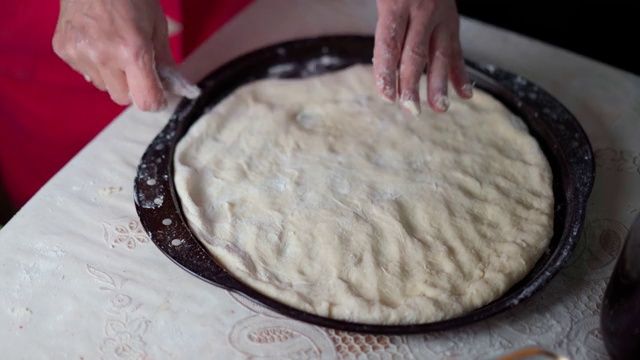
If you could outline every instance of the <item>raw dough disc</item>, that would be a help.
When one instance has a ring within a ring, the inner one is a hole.
[[[356,65],[342,71],[305,79],[264,79],[239,88],[195,123],[178,145],[175,158],[175,183],[188,224],[220,265],[244,283],[281,302],[304,311],[331,318],[373,324],[410,324],[431,322],[457,316],[495,300],[528,273],[545,250],[552,235],[553,214],[552,171],[538,144],[519,120],[494,98],[477,89],[472,100],[466,102],[453,96],[449,112],[438,115],[426,108],[417,118],[378,98],[370,66]]]

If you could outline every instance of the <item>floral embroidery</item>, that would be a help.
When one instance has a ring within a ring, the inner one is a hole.
[[[89,275],[103,285],[99,287],[99,290],[112,293],[108,300],[108,307],[105,311],[107,315],[104,331],[105,338],[100,348],[104,359],[141,359],[146,357],[146,344],[143,338],[148,329],[149,320],[142,316],[136,316],[136,312],[141,308],[142,304],[136,304],[130,296],[122,292],[122,287],[127,283],[127,279],[123,279],[119,283],[110,275],[88,264],[86,266]]]
[[[121,294],[117,294],[110,299],[111,303],[114,307],[121,308],[126,306],[130,304],[131,303],[131,299],[129,296]]]
[[[123,218],[103,222],[103,236],[106,242],[110,244],[112,248],[120,244],[125,244],[127,248],[134,249],[138,243],[145,244],[149,242],[149,238],[145,233],[142,227],[137,221]]]
[[[635,174],[640,173],[640,153],[632,151],[607,148],[602,148],[595,151],[595,161],[597,166],[603,168],[631,174]]]
[[[258,314],[239,320],[231,329],[228,340],[232,347],[249,359],[323,359],[334,359],[338,358],[330,338],[319,328],[283,318],[270,318]]]
[[[296,338],[298,335],[286,329],[278,328],[274,328],[270,329],[268,328],[248,334],[248,339],[253,342],[258,343],[271,343],[284,342],[291,339]]]
[[[296,359],[416,359],[411,351],[406,337],[394,336],[378,336],[344,332],[312,326],[284,317],[238,294],[228,292],[229,296],[240,305],[254,314],[235,324],[229,335],[229,343],[237,350],[250,358],[271,359],[289,358]]]
[[[623,243],[628,233],[627,227],[619,221],[611,219],[597,219],[589,221],[585,221],[585,227],[581,238],[568,262],[566,269],[561,275],[583,280],[601,280],[606,279],[610,276]]]
[[[600,328],[600,319],[598,315],[593,315],[595,316],[586,317],[576,322],[571,323],[569,334],[567,336],[569,343],[574,344],[581,344],[581,346],[571,346],[567,347],[571,358],[580,359],[586,359],[603,360],[609,358],[605,349]]]
[[[128,332],[121,332],[110,338],[106,338],[100,349],[104,354],[115,355],[115,358],[122,359],[134,359],[144,357],[145,353],[139,350],[146,345],[140,335],[134,335]]]

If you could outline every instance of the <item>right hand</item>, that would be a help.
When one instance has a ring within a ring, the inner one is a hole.
[[[61,0],[61,7],[53,41],[54,52],[99,89],[108,91],[113,101],[121,105],[128,105],[132,101],[140,110],[153,111],[163,108],[166,103],[164,91],[156,70],[161,67],[175,68],[175,63],[169,47],[167,21],[158,0]]]
[[[465,66],[459,35],[459,14],[454,0],[377,0],[379,17],[376,32],[374,52],[374,71],[376,82],[383,99],[394,102],[399,96],[400,104],[415,116],[420,113],[419,83],[427,62],[427,88],[428,102],[432,109],[439,113],[447,111],[449,105],[448,92],[449,79],[460,97],[464,99],[472,98],[472,86],[469,81]]]

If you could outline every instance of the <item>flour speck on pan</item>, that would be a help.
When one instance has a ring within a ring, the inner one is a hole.
[[[426,111],[416,118],[377,97],[370,66],[358,65],[330,74],[295,80],[267,79],[251,83],[236,90],[194,124],[176,148],[174,181],[188,224],[216,261],[242,282],[268,296],[297,309],[329,318],[373,324],[416,324],[452,318],[480,307],[499,297],[529,272],[546,248],[553,233],[554,204],[551,169],[537,142],[503,105],[479,89],[470,102],[453,98],[449,112],[439,115]]]

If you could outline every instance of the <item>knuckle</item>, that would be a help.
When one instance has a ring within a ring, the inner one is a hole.
[[[109,86],[106,86],[107,91],[108,91],[112,101],[119,105],[127,105],[131,103],[131,100],[127,92],[125,92],[118,90],[114,90],[112,87],[110,90]]]
[[[408,49],[408,54],[411,59],[415,61],[420,61],[425,62],[428,57],[428,51],[426,47],[421,45],[416,45],[418,46],[409,46]]]
[[[416,10],[420,11],[419,12],[428,16],[430,16],[434,13],[437,8],[436,7],[436,2],[432,1],[418,1],[416,5]]]
[[[65,52],[63,41],[60,36],[57,33],[52,39],[52,47],[54,51],[58,56],[62,56]]]
[[[104,67],[108,66],[110,61],[109,60],[110,58],[109,53],[99,46],[98,48],[91,48],[87,49],[87,54],[89,58],[93,63],[99,67]]]
[[[123,45],[122,51],[122,55],[124,60],[129,62],[136,61],[147,58],[150,53],[148,44],[139,38],[134,38],[129,41]]]
[[[389,57],[393,57],[398,55],[400,51],[400,42],[396,40],[393,36],[389,35],[381,39],[381,43],[383,50],[385,54],[389,54]]]
[[[77,52],[75,48],[71,44],[67,42],[59,36],[54,36],[52,42],[52,46],[55,54],[63,60],[68,61],[74,58]]]
[[[120,94],[111,94],[111,98],[116,104],[124,106],[130,104],[130,100],[127,97]]]
[[[451,60],[452,54],[452,50],[448,48],[440,48],[434,51],[434,58],[443,61],[449,61],[450,58]]]
[[[407,49],[405,54],[403,56],[400,71],[401,72],[400,76],[403,83],[407,85],[416,83],[425,69],[428,55],[426,49],[419,47],[412,47]]]
[[[421,21],[425,22],[432,17],[433,13],[438,9],[442,7],[438,2],[440,1],[426,0],[418,0],[416,1],[407,1],[406,4],[407,9],[414,14],[418,15],[420,16],[416,18],[422,19]]]

